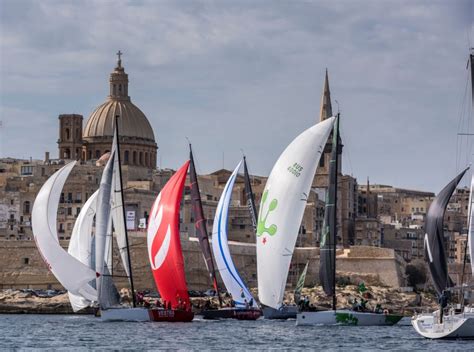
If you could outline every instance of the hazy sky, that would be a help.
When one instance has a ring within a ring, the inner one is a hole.
[[[245,150],[251,173],[267,175],[281,152],[294,137],[317,121],[325,67],[329,68],[331,95],[340,103],[342,136],[344,144],[343,170],[365,184],[367,175],[374,182],[437,192],[466,162],[471,148],[456,133],[474,131],[473,123],[467,123],[470,110],[470,92],[466,95],[468,49],[474,41],[472,22],[474,8],[471,1],[230,1],[16,1],[0,0],[0,68],[0,156],[43,158],[45,150],[57,158],[58,114],[79,113],[86,118],[108,95],[108,76],[115,65],[117,49],[124,51],[123,62],[130,81],[129,93],[133,101],[146,115],[152,124],[159,148],[158,159],[163,167],[177,168],[187,158],[187,135],[193,143],[199,172],[207,173],[222,167],[233,168]]]

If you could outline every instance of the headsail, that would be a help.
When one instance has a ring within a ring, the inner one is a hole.
[[[228,245],[227,226],[229,205],[231,200],[233,186],[242,162],[240,162],[235,169],[226,184],[217,207],[213,227],[212,246],[218,270],[225,285],[227,290],[232,296],[234,302],[237,307],[245,307],[245,302],[254,307],[258,307],[247,287],[241,278],[233,262]]]
[[[329,168],[329,185],[326,195],[325,214],[320,243],[320,260],[319,277],[326,295],[331,296],[335,295],[335,253],[337,242],[337,211],[336,207],[337,197],[337,183],[338,161],[339,117],[339,116],[336,119],[333,130],[333,134],[331,158]]]
[[[308,260],[298,280],[294,293],[294,301],[297,305],[299,303],[301,296],[301,292],[304,286],[305,282],[305,280],[309,264],[309,260]]]
[[[34,238],[39,251],[48,267],[62,285],[71,293],[82,296],[89,300],[97,299],[97,291],[91,287],[88,283],[96,278],[96,272],[69,254],[60,246],[57,234],[57,212],[61,191],[68,176],[76,162],[71,162],[63,167],[51,176],[45,183],[40,190],[35,200],[32,213],[32,222]]]
[[[452,286],[452,282],[448,274],[447,262],[444,245],[444,234],[443,221],[445,210],[451,196],[468,168],[466,168],[447,185],[443,188],[431,204],[426,217],[425,224],[425,231],[426,231],[424,243],[425,247],[425,259],[428,263],[432,279],[436,290],[439,295],[447,288]]]
[[[180,239],[179,226],[179,214],[180,204],[189,163],[188,160],[170,179],[163,188],[157,197],[150,212],[150,217],[147,238],[148,253],[151,266],[157,288],[162,298],[168,302],[171,302],[173,308],[176,308],[180,302],[189,306],[189,297],[185,278],[184,263]]]
[[[111,222],[111,196],[113,172],[113,167],[115,156],[115,150],[112,150],[108,161],[105,167],[101,178],[97,200],[96,225],[95,241],[96,247],[96,256],[95,254],[96,269],[101,275],[97,280],[97,289],[99,296],[99,303],[101,308],[107,308],[119,304],[119,296],[116,288],[113,282],[111,274],[111,244],[112,239]]]
[[[205,217],[204,216],[198,181],[194,161],[192,150],[190,144],[190,162],[189,171],[191,187],[192,215],[194,219],[196,234],[198,238],[201,249],[207,270],[208,270],[214,289],[217,295],[219,291],[216,276],[212,255],[210,247]]]
[[[245,194],[247,201],[247,206],[249,210],[254,231],[258,230],[257,229],[257,213],[255,203],[254,195],[252,189],[250,178],[248,170],[245,155],[243,159],[244,163],[244,174],[245,190]]]
[[[316,169],[334,122],[334,118],[329,118],[308,129],[298,136],[283,152],[274,166],[268,179],[262,197],[257,226],[257,260],[259,296],[261,303],[277,309],[282,305],[288,272],[299,229]]]
[[[96,202],[98,191],[96,191],[89,198],[84,205],[75,223],[71,236],[68,249],[68,253],[92,269],[95,269],[95,264],[93,267],[92,248],[93,242],[95,238],[92,234],[92,226],[96,211]],[[74,312],[76,312],[91,305],[91,301],[81,296],[68,292],[70,302]],[[95,300],[97,302],[97,296]]]
[[[469,200],[468,223],[468,239],[469,257],[472,259],[470,260],[471,266],[471,274],[474,278],[474,250],[473,246],[474,246],[473,240],[474,232],[474,194],[473,196],[474,188],[474,174],[471,179],[470,194]]]

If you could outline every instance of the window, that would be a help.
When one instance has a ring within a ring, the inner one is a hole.
[[[96,159],[99,159],[100,157],[100,151],[98,150],[96,150],[95,155]]]
[[[325,165],[325,155],[323,154],[320,158],[319,166],[322,167],[326,166]]]
[[[77,192],[76,195],[76,203],[81,203],[82,201],[82,194],[81,192]]]
[[[72,215],[72,209],[73,208],[69,207],[67,209],[67,215],[70,216]]]
[[[14,214],[10,214],[10,220],[14,220]]]
[[[147,152],[145,152],[145,166],[149,166],[149,156]]]
[[[76,210],[76,217],[80,214],[81,208],[82,207],[77,207]]]
[[[64,203],[65,202],[64,193],[61,193],[60,198],[60,203]]]
[[[24,257],[23,259],[22,257],[22,262],[24,265],[28,265],[29,263],[29,258],[28,257]]]
[[[68,202],[72,202],[73,197],[71,191],[70,193],[69,191],[68,196],[67,198]]]
[[[65,134],[66,140],[70,140],[70,132],[69,128],[66,128],[65,130]]]
[[[124,164],[128,164],[129,162],[129,152],[127,149],[124,153]]]
[[[23,205],[23,213],[26,214],[30,214],[30,201],[25,201]]]
[[[32,175],[33,173],[33,166],[21,166],[21,176],[25,176]]]
[[[92,151],[88,151],[88,155],[87,159],[89,160],[92,159]]]
[[[12,205],[14,205],[14,201],[12,198],[10,201],[11,206]]]

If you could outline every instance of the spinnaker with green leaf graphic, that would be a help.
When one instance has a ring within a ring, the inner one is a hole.
[[[282,306],[285,288],[290,264],[307,199],[316,170],[318,164],[334,122],[334,118],[330,118],[317,124],[306,130],[293,140],[283,152],[275,164],[268,179],[262,196],[257,224],[257,263],[259,299],[262,304],[277,309]]]

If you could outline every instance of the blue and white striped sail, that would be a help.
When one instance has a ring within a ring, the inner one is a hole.
[[[235,303],[236,307],[245,307],[247,303],[253,302],[252,307],[258,307],[258,306],[239,274],[232,260],[228,245],[227,226],[228,212],[231,199],[233,186],[242,162],[240,162],[235,169],[226,184],[218,204],[214,220],[212,236],[212,247],[218,270],[225,285],[227,290],[232,296]]]

